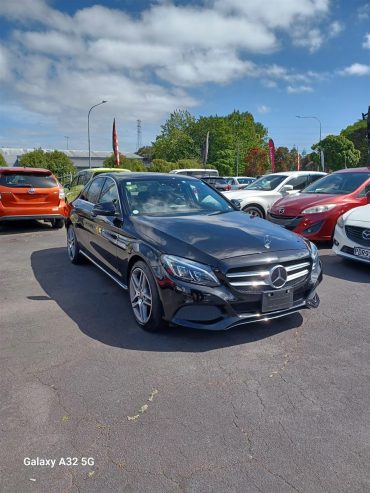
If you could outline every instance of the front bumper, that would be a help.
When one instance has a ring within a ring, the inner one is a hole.
[[[227,330],[239,325],[279,318],[299,311],[303,309],[317,308],[320,302],[316,289],[322,279],[322,269],[315,285],[307,281],[293,288],[293,305],[288,308],[266,312],[262,312],[262,292],[248,293],[237,292],[225,285],[214,288],[194,285],[177,281],[159,282],[159,292],[164,310],[164,319],[175,325],[196,329],[202,329],[214,331]]]
[[[348,238],[345,233],[344,228],[340,228],[336,226],[334,234],[333,245],[333,251],[339,256],[367,264],[370,265],[370,259],[366,259],[354,255],[354,248],[357,247],[364,248],[364,246],[357,243]]]
[[[267,215],[267,219],[272,222],[292,231],[312,241],[331,241],[333,232],[336,221],[336,218],[331,218],[331,216],[325,213],[317,214],[311,214],[304,216],[299,215],[295,217],[289,216],[282,216],[275,212],[270,211]]]

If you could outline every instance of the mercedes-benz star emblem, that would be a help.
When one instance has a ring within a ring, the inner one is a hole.
[[[269,275],[269,282],[272,287],[277,288],[281,288],[286,284],[287,280],[287,272],[284,266],[280,265],[277,265],[270,270]]]
[[[279,210],[279,214],[284,214],[285,210],[285,208],[280,208]]]
[[[264,245],[266,249],[269,249],[271,245],[271,239],[269,235],[266,235],[264,238]]]
[[[370,239],[370,231],[368,228],[366,231],[365,229],[362,233],[362,238],[367,241],[369,241]]]

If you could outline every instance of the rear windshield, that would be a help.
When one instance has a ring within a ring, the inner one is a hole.
[[[329,194],[335,194],[340,195],[352,193],[366,181],[370,177],[370,173],[353,172],[355,173],[347,172],[335,173],[326,176],[315,182],[304,189],[302,193]]]
[[[0,185],[8,187],[19,187],[42,188],[49,188],[57,186],[57,183],[55,179],[51,174],[47,174],[27,172],[22,173],[16,172],[7,172],[0,175]]]
[[[287,176],[283,175],[270,174],[270,175],[263,176],[255,181],[251,184],[246,187],[245,190],[271,191],[275,189],[281,182],[287,178]]]

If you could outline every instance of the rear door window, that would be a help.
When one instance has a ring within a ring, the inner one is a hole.
[[[0,175],[0,186],[23,188],[21,187],[36,188],[49,188],[56,187],[57,183],[54,177],[50,174],[34,173],[30,172],[26,173],[12,172],[7,172]]]
[[[88,189],[84,195],[87,197],[84,199],[93,204],[97,204],[100,196],[105,179],[104,177],[99,177],[95,179],[94,179]]]
[[[293,190],[297,190],[299,191],[304,189],[308,184],[308,175],[303,175],[305,176],[300,176],[293,178],[286,183],[286,185],[290,185],[293,186]]]

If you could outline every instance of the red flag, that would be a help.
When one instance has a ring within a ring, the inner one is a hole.
[[[118,141],[118,137],[116,129],[115,121],[115,117],[113,121],[112,141],[113,150],[115,158],[115,166],[118,167],[119,167],[120,163],[120,159]]]
[[[269,150],[271,165],[272,173],[276,172],[275,171],[275,148],[274,143],[272,139],[269,139]]]

